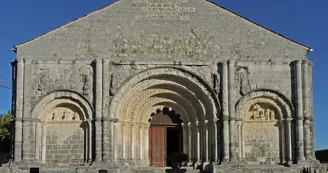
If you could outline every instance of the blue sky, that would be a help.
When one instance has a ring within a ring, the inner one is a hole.
[[[328,148],[328,114],[326,113],[328,106],[327,102],[328,96],[328,79],[327,74],[328,66],[328,0],[322,0],[308,1],[304,0],[276,0],[272,1],[250,0],[214,0],[214,2],[258,23],[305,45],[309,46],[315,50],[308,55],[310,60],[314,63],[313,74],[314,103],[315,123],[315,148],[318,149]],[[112,2],[112,0],[20,0],[0,0],[0,80],[11,79],[11,68],[10,61],[15,59],[15,55],[11,50],[12,46],[30,39],[59,26]],[[10,109],[11,101],[11,91],[4,88],[0,88],[0,113],[5,113]]]

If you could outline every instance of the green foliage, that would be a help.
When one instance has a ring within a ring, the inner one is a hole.
[[[5,140],[9,140],[10,139],[11,125],[11,111],[6,112],[8,113],[0,114],[0,142]]]

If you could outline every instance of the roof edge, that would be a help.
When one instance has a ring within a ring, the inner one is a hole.
[[[82,16],[77,18],[62,25],[44,33],[38,36],[21,43],[13,46],[12,50],[16,53],[18,47],[30,42],[39,38],[50,33],[62,28],[63,27],[67,26],[68,25],[72,24],[77,21],[84,18],[89,16],[99,11],[116,3],[122,0],[114,0],[113,2],[109,4],[97,9]]]
[[[312,47],[307,46],[304,44],[302,44],[285,36],[273,30],[266,27],[251,20],[237,13],[226,8],[222,6],[217,4],[214,2],[208,0],[206,1],[225,10],[233,14],[246,20],[247,21],[252,23],[273,33],[274,34],[278,35],[279,36],[292,42],[301,46],[306,49],[307,49],[307,53],[311,52],[313,49],[310,48]]]
[[[45,35],[55,31],[61,28],[71,24],[77,21],[95,13],[118,2],[122,0],[114,0],[113,2],[103,7],[97,9],[83,16],[77,18],[69,22],[51,30],[40,35],[31,39],[21,43],[13,46],[12,50],[16,53],[17,53],[17,49],[18,47],[37,39]],[[291,39],[281,34],[270,29],[251,20],[237,13],[226,8],[211,1],[207,0],[204,0],[212,4],[229,12],[235,15],[244,19],[249,22],[250,22],[275,34],[294,43],[301,46],[307,50],[307,53],[311,52],[314,49],[311,49],[311,47],[305,45]]]

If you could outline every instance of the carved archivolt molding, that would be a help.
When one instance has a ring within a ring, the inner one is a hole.
[[[194,75],[181,69],[165,67],[161,67],[148,70],[140,73],[133,77],[120,88],[115,95],[111,103],[110,110],[111,118],[117,118],[121,121],[132,122],[141,122],[146,123],[150,117],[151,112],[155,112],[158,106],[168,107],[173,109],[182,116],[183,121],[202,121],[216,118],[218,111],[218,107],[215,101],[214,94],[205,83]]]
[[[255,91],[249,93],[243,97],[239,100],[236,106],[236,118],[241,119],[247,120],[247,118],[251,119],[251,117],[243,117],[249,113],[250,109],[254,109],[254,116],[258,116],[256,117],[258,118],[254,117],[254,120],[268,120],[274,113],[275,119],[279,120],[283,119],[292,118],[292,110],[286,99],[281,97],[277,94],[273,92],[269,91]],[[260,115],[257,115],[257,110]],[[266,116],[269,117],[269,118],[265,118]]]
[[[80,111],[84,117],[79,117],[79,119],[91,119],[93,114],[92,108],[88,101],[84,98],[78,94],[70,91],[55,91],[45,96],[39,100],[37,104],[33,107],[31,114],[32,118],[39,119],[46,122],[47,118],[42,115],[47,115],[46,112],[50,113],[54,109],[56,109],[56,107],[64,107],[71,108],[75,110]]]

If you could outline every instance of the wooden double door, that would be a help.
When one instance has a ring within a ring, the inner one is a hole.
[[[170,162],[166,159],[174,153],[182,153],[183,147],[182,149],[183,146],[182,141],[183,143],[182,131],[181,126],[150,126],[149,131],[149,152],[150,166],[158,166],[162,167],[166,166],[170,166]]]

